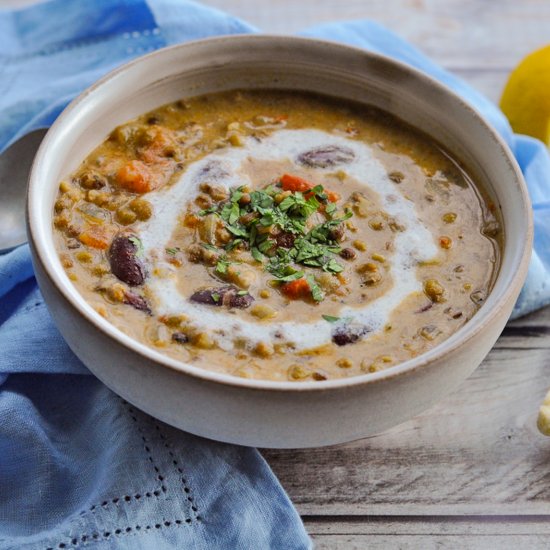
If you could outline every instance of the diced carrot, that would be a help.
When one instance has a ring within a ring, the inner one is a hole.
[[[329,201],[334,203],[338,201],[340,199],[340,195],[338,193],[328,190],[324,190],[324,191],[326,194]]]
[[[292,175],[288,174],[283,174],[280,181],[282,185],[283,190],[287,191],[298,192],[305,192],[311,189],[314,185],[306,180],[297,176]]]
[[[441,236],[439,239],[440,247],[444,249],[450,249],[452,246],[452,240],[450,237],[446,236]]]
[[[153,175],[147,165],[138,160],[131,160],[119,169],[116,175],[116,181],[120,186],[129,191],[137,193],[145,193],[149,191],[153,188],[152,181]]]
[[[146,134],[145,145],[140,148],[140,157],[147,163],[154,164],[160,160],[164,160],[167,156],[173,156],[175,149],[174,136],[172,131],[166,128],[159,126],[154,126],[147,130]]]
[[[103,250],[108,247],[114,232],[114,229],[108,226],[98,225],[94,225],[80,234],[79,239],[82,243],[89,247]]]
[[[310,296],[311,294],[311,289],[309,284],[305,278],[301,278],[296,280],[285,283],[281,286],[281,292],[289,298],[294,300]]]
[[[308,181],[303,178],[289,174],[284,174],[281,178],[281,182],[283,190],[288,191],[305,193],[305,197],[309,198],[307,191],[308,191],[316,185]],[[324,192],[330,202],[336,202],[340,199],[340,195],[334,192],[324,189]]]

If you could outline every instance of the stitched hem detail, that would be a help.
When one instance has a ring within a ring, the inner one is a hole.
[[[200,520],[200,516],[197,515],[198,509],[195,503],[186,479],[183,470],[180,465],[178,460],[175,455],[169,442],[165,435],[163,434],[159,425],[155,422],[155,428],[160,438],[172,461],[172,463],[179,475],[181,482],[183,486],[183,490],[186,495],[187,500],[191,503],[191,510],[192,510],[197,520]]]
[[[191,518],[179,519],[167,520],[160,522],[143,525],[139,524],[122,528],[118,528],[110,531],[98,531],[77,536],[72,538],[66,542],[61,542],[54,546],[47,546],[44,550],[55,550],[60,549],[84,547],[102,540],[104,541],[119,537],[131,535],[135,535],[141,532],[146,532],[170,528],[176,528],[185,525],[190,525],[193,521]]]

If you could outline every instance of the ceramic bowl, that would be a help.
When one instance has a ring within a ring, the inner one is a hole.
[[[245,445],[278,448],[314,447],[345,442],[379,433],[418,414],[448,394],[480,364],[503,329],[526,276],[532,240],[532,222],[529,198],[518,166],[504,143],[483,118],[450,90],[417,71],[390,58],[325,41],[277,36],[251,35],[216,38],[179,45],[149,54],[117,69],[84,92],[67,107],[49,131],[38,152],[31,172],[28,196],[28,228],[37,279],[52,316],[70,347],[88,368],[111,389],[137,407],[174,426],[208,438]],[[301,383],[249,380],[207,371],[169,358],[134,340],[107,322],[82,298],[65,273],[55,249],[52,233],[52,208],[60,179],[67,176],[117,125],[158,106],[186,96],[237,88],[283,88],[315,91],[375,105],[403,119],[445,145],[486,188],[503,216],[505,243],[501,267],[492,292],[477,314],[450,338],[427,353],[385,371],[345,379]]]

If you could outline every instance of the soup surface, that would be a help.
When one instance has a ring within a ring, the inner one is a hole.
[[[492,205],[463,169],[438,144],[390,115],[370,107],[306,93],[263,90],[227,92],[196,97],[161,107],[119,127],[84,160],[73,176],[61,182],[55,207],[54,232],[61,261],[78,290],[99,313],[128,335],[174,358],[210,370],[251,378],[299,381],[346,377],[385,369],[423,353],[450,336],[475,314],[489,292],[499,264],[500,228]]]

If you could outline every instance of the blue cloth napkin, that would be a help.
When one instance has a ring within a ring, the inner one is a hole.
[[[211,442],[174,429],[134,409],[95,380],[71,352],[52,323],[34,279],[27,245],[0,258],[0,548],[126,548],[130,549],[201,548],[309,548],[311,543],[294,508],[259,453],[252,449]],[[215,10],[185,0],[56,0],[22,10],[0,12],[0,151],[30,130],[51,124],[62,109],[80,91],[114,67],[134,57],[162,46],[211,35],[256,32],[255,28]],[[550,267],[550,202],[546,199],[550,162],[546,148],[535,140],[513,134],[501,113],[490,102],[389,31],[369,20],[316,26],[302,34],[331,39],[391,55],[433,75],[462,95],[490,120],[511,147],[524,171],[535,207],[536,229],[535,252],[526,284],[514,311],[518,316],[550,302],[548,275]]]

